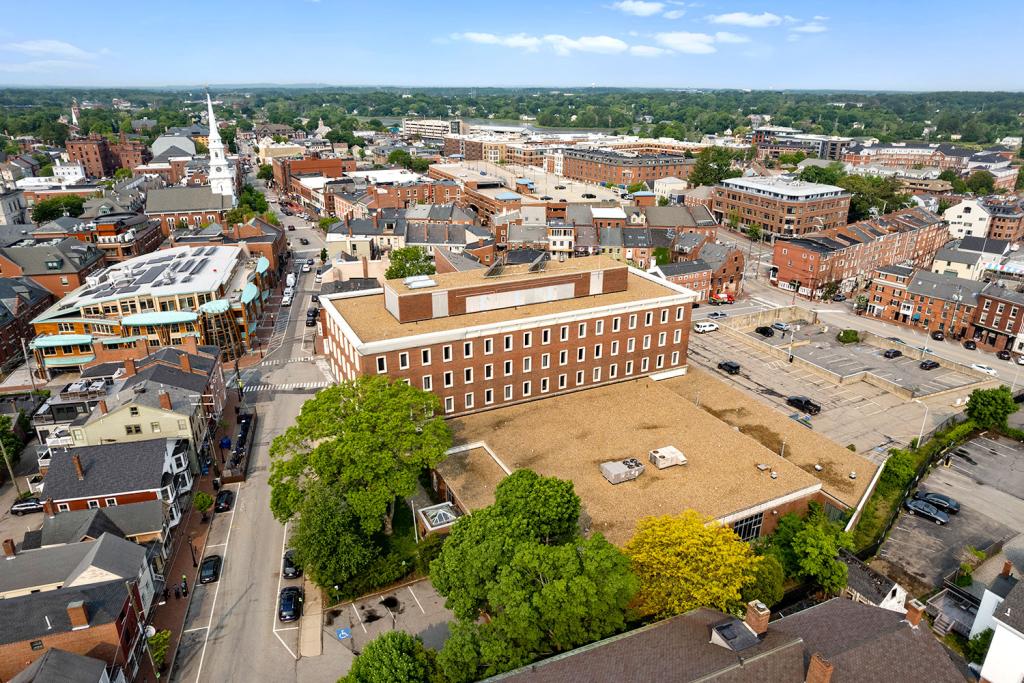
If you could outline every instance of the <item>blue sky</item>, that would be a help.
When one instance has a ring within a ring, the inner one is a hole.
[[[946,0],[861,0],[837,2],[785,0],[680,2],[673,0],[518,0],[511,2],[412,0],[355,3],[342,0],[179,0],[172,2],[53,1],[44,4],[6,1],[0,30],[0,85],[154,85],[238,83],[326,83],[342,85],[475,86],[599,86],[957,90],[1024,90],[1024,57],[1014,40],[1024,22],[1024,0],[990,0],[980,5]]]

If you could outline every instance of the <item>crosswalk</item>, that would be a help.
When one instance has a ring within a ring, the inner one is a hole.
[[[310,362],[316,360],[316,357],[311,355],[297,358],[293,358],[276,360],[267,360],[263,361],[258,365],[263,366],[271,366],[302,362]]]
[[[775,309],[780,308],[780,305],[771,301],[758,297],[752,295],[751,300],[755,301],[765,306],[770,309]]]
[[[331,386],[334,382],[326,381],[320,381],[316,382],[301,382],[281,384],[266,384],[264,383],[244,386],[243,391],[247,393],[275,391],[302,390],[318,390]]]

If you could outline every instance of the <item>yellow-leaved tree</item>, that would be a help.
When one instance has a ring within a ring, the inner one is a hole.
[[[703,607],[729,612],[739,609],[743,605],[742,590],[755,579],[755,569],[762,558],[756,556],[749,544],[743,541],[729,528],[702,516],[692,509],[679,514],[644,518],[639,521],[635,535],[626,545],[625,552],[631,559],[633,571],[640,581],[640,590],[637,599],[637,610],[642,616],[667,617]]]

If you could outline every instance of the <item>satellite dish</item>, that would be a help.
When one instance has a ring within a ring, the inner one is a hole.
[[[154,626],[148,625],[145,630],[146,637],[149,639],[153,637],[157,632]]]

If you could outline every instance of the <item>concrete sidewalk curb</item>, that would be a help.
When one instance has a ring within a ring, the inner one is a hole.
[[[322,634],[323,612],[322,595],[319,589],[304,577],[304,590],[306,598],[299,626],[299,657],[315,657],[322,655]]]

